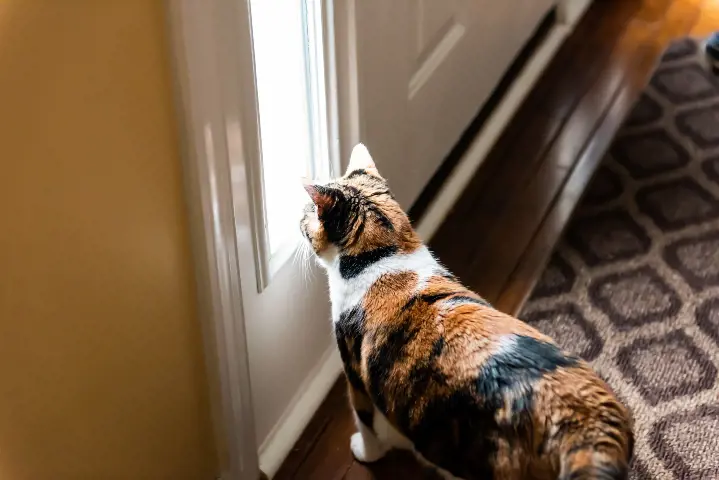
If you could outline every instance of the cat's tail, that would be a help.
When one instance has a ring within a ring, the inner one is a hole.
[[[629,473],[629,465],[633,452],[634,439],[631,428],[624,428],[612,422],[598,425],[589,431],[577,432],[565,436],[565,440],[562,444],[560,451],[560,462],[561,468],[559,480],[627,480]]]

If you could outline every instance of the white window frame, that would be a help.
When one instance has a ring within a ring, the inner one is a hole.
[[[339,170],[339,129],[337,87],[337,73],[334,46],[333,0],[298,0],[302,3],[310,36],[321,41],[311,44],[306,72],[311,135],[311,146],[313,150],[312,177],[319,179],[328,179]],[[260,112],[255,81],[254,59],[252,59],[251,76],[247,78],[247,87],[243,89],[245,110],[243,124],[249,126],[254,138],[246,139],[248,170],[251,176],[251,197],[257,286],[258,292],[262,292],[269,284],[272,278],[290,259],[298,246],[298,238],[287,238],[276,252],[271,253],[268,226],[269,220],[265,203],[261,140],[261,131],[259,123]],[[313,74],[318,71],[323,72],[322,78]]]

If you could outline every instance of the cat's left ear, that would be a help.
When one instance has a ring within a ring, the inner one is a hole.
[[[349,163],[346,174],[356,170],[373,170],[373,173],[378,173],[377,168],[368,150],[364,144],[358,143],[352,150]]]
[[[302,179],[304,188],[317,208],[318,217],[320,216],[330,208],[337,202],[337,196],[333,194],[332,189],[329,188],[322,185],[317,185],[306,179]]]

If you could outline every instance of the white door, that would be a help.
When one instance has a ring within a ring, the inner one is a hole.
[[[556,0],[354,0],[360,127],[361,140],[368,145],[401,204],[407,208],[411,205],[484,103],[514,58]]]
[[[305,175],[324,177],[346,165],[348,153],[358,140],[366,142],[404,207],[410,205],[490,94],[502,74],[550,6],[551,0],[226,0],[178,2],[179,51],[185,52],[178,65],[188,64],[182,81],[191,150],[201,166],[195,180],[200,184],[205,231],[215,240],[209,266],[223,274],[212,290],[226,293],[212,300],[228,319],[241,317],[230,310],[242,309],[245,325],[228,322],[216,333],[219,342],[234,334],[237,342],[225,342],[226,349],[239,351],[246,342],[256,436],[262,466],[268,474],[274,473],[341,370],[331,329],[325,275],[291,259],[299,241],[298,221],[305,194],[297,177]],[[236,383],[225,380],[226,397],[248,405]],[[243,369],[228,360],[224,379]]]

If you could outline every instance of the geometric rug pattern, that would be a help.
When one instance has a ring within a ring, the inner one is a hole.
[[[700,45],[694,39],[684,39],[671,44],[645,90],[616,137],[543,274],[519,317],[555,339],[564,349],[586,358],[631,409],[637,430],[632,480],[677,479],[719,479],[719,79],[705,68]]]

